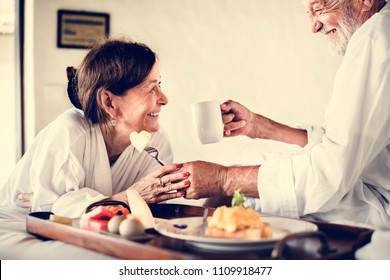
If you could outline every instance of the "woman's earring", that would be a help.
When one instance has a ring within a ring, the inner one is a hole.
[[[112,127],[115,127],[117,123],[117,120],[115,118],[111,118],[113,119],[110,119],[110,124],[111,122]]]

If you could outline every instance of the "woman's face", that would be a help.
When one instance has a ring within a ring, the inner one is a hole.
[[[159,115],[163,105],[168,104],[168,99],[161,90],[160,83],[160,72],[158,63],[155,63],[150,73],[143,83],[129,90],[122,96],[115,96],[116,102],[116,117],[118,124],[117,129],[122,129],[127,130],[123,133],[129,134],[133,131],[137,131],[139,132],[143,130],[150,132],[156,132],[159,128]]]

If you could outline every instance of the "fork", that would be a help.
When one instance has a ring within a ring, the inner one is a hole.
[[[160,165],[164,166],[166,164],[163,162],[158,158],[159,152],[156,148],[150,146],[146,146],[144,149],[147,153],[157,161]]]
[[[203,236],[205,236],[205,234],[208,224],[207,220],[208,216],[209,209],[210,208],[206,207],[205,206],[202,218],[202,223],[200,229],[200,234]]]

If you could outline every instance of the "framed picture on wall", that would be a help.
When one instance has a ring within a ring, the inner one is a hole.
[[[109,34],[109,28],[110,18],[108,13],[101,13],[81,11],[65,10],[58,10],[58,16],[57,47],[62,48],[86,48],[98,40],[104,38]]]

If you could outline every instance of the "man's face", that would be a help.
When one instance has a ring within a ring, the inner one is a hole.
[[[354,32],[361,26],[362,22],[359,18],[359,14],[357,6],[353,4],[351,0],[339,1],[341,0],[303,0],[303,4],[307,10],[310,20],[312,31],[314,34],[319,32],[327,37],[329,52],[333,55],[344,55],[349,41]]]

